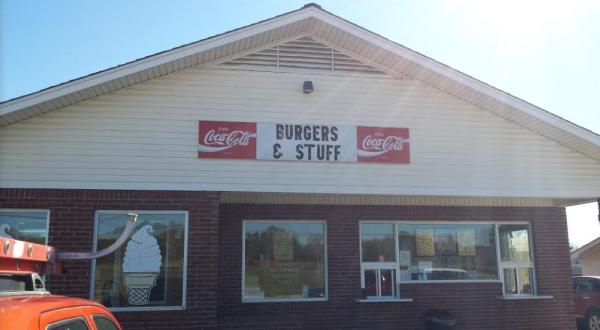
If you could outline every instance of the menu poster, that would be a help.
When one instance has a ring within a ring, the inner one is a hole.
[[[274,260],[293,260],[293,239],[292,235],[286,232],[281,232],[277,231],[273,233],[273,256]]]
[[[456,235],[456,231],[452,229],[436,229],[436,254],[442,256],[455,256],[457,253]]]
[[[458,229],[458,252],[460,256],[475,256],[476,254],[475,229]]]
[[[434,233],[433,229],[416,229],[416,251],[417,256],[435,256],[434,241]]]

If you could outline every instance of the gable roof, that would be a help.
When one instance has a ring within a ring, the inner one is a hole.
[[[582,254],[591,249],[599,245],[600,245],[600,236],[592,241],[577,249],[571,252],[571,259],[575,259],[579,258]]]
[[[309,4],[301,8],[272,18],[111,68],[44,89],[40,91],[0,103],[0,128],[17,122],[109,93],[113,91],[191,67],[216,61],[236,55],[243,56],[285,41],[307,36],[326,44],[332,45],[373,68],[398,77],[415,79],[495,114],[600,162],[600,136],[553,114],[405,47],[322,9],[319,5]]]

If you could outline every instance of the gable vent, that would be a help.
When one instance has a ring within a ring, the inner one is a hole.
[[[376,75],[387,75],[376,69],[332,48],[322,44],[308,37],[303,37],[298,39],[238,58],[224,62],[223,65],[228,66],[251,67],[258,68],[262,67],[267,68],[287,68],[304,69],[335,72],[345,72],[366,73]]]

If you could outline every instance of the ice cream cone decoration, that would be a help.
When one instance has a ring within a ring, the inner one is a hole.
[[[132,305],[145,305],[149,303],[150,294],[155,285],[160,269],[162,259],[161,252],[156,239],[150,234],[154,231],[150,225],[145,225],[136,232],[127,243],[123,267],[125,282],[128,292],[128,302]]]
[[[151,291],[156,284],[156,281],[158,273],[125,273],[125,284],[128,289],[128,300],[129,304],[134,305],[144,305],[148,304]]]

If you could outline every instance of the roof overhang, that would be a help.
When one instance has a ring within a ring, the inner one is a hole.
[[[495,114],[600,162],[600,136],[542,109],[374,33],[311,4],[299,9],[270,19],[150,56],[60,84],[34,93],[0,103],[0,128],[17,122],[128,87],[152,79],[191,67],[208,63],[213,63],[236,54],[241,55],[304,35],[310,35],[330,44],[383,71],[399,77],[415,79]]]

